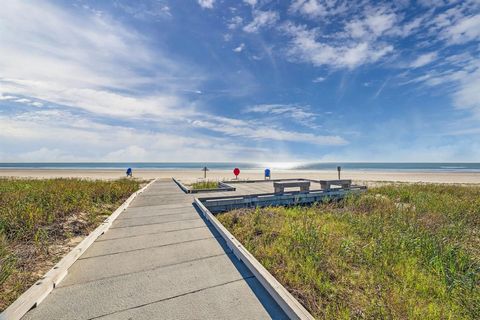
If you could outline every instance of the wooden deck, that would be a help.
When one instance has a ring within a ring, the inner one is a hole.
[[[235,184],[236,190],[235,192],[208,194],[198,195],[197,198],[213,213],[217,213],[240,208],[251,207],[282,206],[301,205],[305,205],[323,201],[340,199],[351,193],[358,193],[366,191],[366,187],[353,185],[348,188],[342,188],[322,190],[323,189],[310,190],[309,192],[301,191],[294,191],[279,193],[275,193],[275,182],[266,181],[268,182],[244,183]],[[311,181],[312,185],[315,186],[315,182]]]

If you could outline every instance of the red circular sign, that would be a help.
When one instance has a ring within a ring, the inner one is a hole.
[[[240,174],[240,169],[239,168],[235,168],[233,171],[234,175],[237,176]]]

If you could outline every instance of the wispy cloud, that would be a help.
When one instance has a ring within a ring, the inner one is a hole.
[[[215,0],[198,0],[198,4],[203,8],[212,9],[214,6]]]
[[[290,59],[294,61],[305,62],[311,63],[316,66],[330,66],[336,68],[354,68],[362,64],[374,62],[393,51],[393,46],[389,45],[365,41],[340,42],[336,44],[330,44],[316,40],[319,35],[319,30],[315,29],[308,29],[304,26],[295,25],[291,23],[287,23],[282,28],[287,34],[291,36],[291,41],[286,53]]]
[[[293,0],[290,6],[289,11],[292,13],[299,13],[309,18],[314,19],[337,14],[344,12],[348,9],[348,2],[340,0],[341,1],[332,1],[310,0]]]
[[[242,52],[245,48],[245,44],[243,43],[240,44],[240,45],[233,49],[233,51],[238,53]]]
[[[244,112],[266,114],[272,116],[280,116],[290,121],[292,120],[297,123],[312,129],[318,129],[320,126],[316,122],[317,118],[317,114],[311,112],[309,107],[292,104],[261,104],[247,107]]]
[[[476,16],[465,17],[461,19],[454,25],[449,29],[447,35],[450,42],[455,43],[462,43],[470,41],[480,40],[480,14],[474,15]]]
[[[244,26],[243,30],[246,32],[251,33],[257,32],[262,28],[269,27],[273,25],[278,21],[279,17],[279,16],[278,12],[274,11],[269,11],[253,10],[252,17],[253,15],[253,19],[251,22]]]
[[[227,25],[228,29],[232,30],[236,29],[241,26],[243,22],[243,18],[239,16],[234,16],[229,20]]]
[[[437,52],[433,52],[429,53],[423,54],[417,57],[410,65],[410,67],[414,68],[418,68],[426,65],[431,63],[432,62],[437,58],[438,54]]]
[[[300,142],[319,145],[343,145],[347,143],[345,139],[339,136],[321,135],[316,135],[311,133],[307,133],[289,130],[280,129],[266,123],[252,122],[247,121],[221,117],[213,117],[206,120],[193,120],[192,124],[200,128],[203,128],[218,132],[235,137],[243,137],[255,140],[269,140],[289,142]]]
[[[378,97],[382,92],[389,81],[391,79],[387,78],[378,89],[375,93],[373,97],[373,99],[379,98]]]
[[[133,2],[126,0],[118,0],[112,3],[117,8],[137,19],[145,20],[170,18],[172,16],[170,8],[166,0],[148,1],[139,1]]]
[[[465,75],[459,82],[459,86],[453,95],[455,104],[457,108],[465,109],[473,111],[474,115],[480,120],[480,61],[478,61],[477,68],[472,72]]]
[[[0,68],[0,93],[22,96],[26,98],[36,99],[104,115],[119,116],[144,116],[153,115],[162,116],[177,115],[183,110],[190,111],[187,103],[179,92],[186,87],[195,87],[198,81],[193,79],[189,70],[170,59],[158,49],[152,50],[143,36],[102,15],[93,14],[88,10],[61,8],[46,2],[38,3],[19,1],[10,1],[3,5],[0,14],[0,28],[2,32]],[[155,92],[142,92],[145,86],[156,86]],[[158,81],[167,77],[170,81]],[[28,19],[21,18],[28,13]],[[147,73],[143,70],[153,70]]]
[[[311,81],[314,83],[319,83],[324,81],[327,79],[324,77],[318,77],[314,79]]]
[[[244,4],[245,3],[253,7],[257,4],[258,1],[256,0],[244,0]]]
[[[128,161],[176,161],[187,158],[191,161],[215,161],[219,157],[223,159],[245,159],[262,156],[266,151],[250,146],[243,146],[222,138],[214,138],[200,134],[193,136],[179,130],[172,132],[158,132],[121,125],[104,124],[89,118],[66,111],[52,110],[35,110],[21,115],[5,117],[0,115],[0,137],[3,146],[2,150],[7,150],[15,145],[19,152],[14,154],[0,153],[0,161]]]

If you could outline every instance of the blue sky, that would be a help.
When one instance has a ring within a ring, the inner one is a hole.
[[[258,0],[232,1],[223,0],[65,1],[24,1],[10,0],[3,3],[0,13],[0,161],[370,161],[480,161],[480,1],[427,0],[411,1]]]

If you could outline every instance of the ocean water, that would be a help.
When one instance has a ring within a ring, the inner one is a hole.
[[[103,169],[107,170],[116,169],[125,169],[129,167],[138,170],[156,169],[161,170],[199,170],[205,166],[213,170],[232,170],[236,167],[246,170],[261,170],[268,168],[275,170],[336,170],[337,166],[341,166],[343,170],[385,171],[422,171],[445,172],[476,172],[480,173],[480,163],[399,163],[341,162],[336,163],[332,162],[304,163],[297,162],[285,163],[221,162],[117,162],[105,162],[51,163],[41,162],[43,163],[0,163],[0,169]]]

